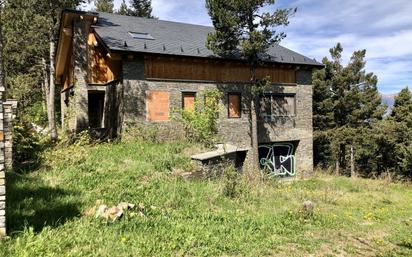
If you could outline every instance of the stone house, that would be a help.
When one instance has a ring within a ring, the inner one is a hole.
[[[250,148],[250,100],[249,67],[241,57],[223,58],[215,55],[205,47],[206,37],[214,28],[204,26],[104,13],[83,12],[71,10],[62,11],[60,32],[56,58],[56,81],[62,87],[61,95],[62,125],[68,129],[78,132],[86,129],[113,137],[120,137],[125,128],[132,126],[156,127],[159,137],[166,139],[179,137],[184,134],[180,125],[171,119],[174,110],[180,108],[192,108],[196,97],[200,97],[202,91],[213,88],[220,90],[223,96],[220,100],[223,107],[218,120],[219,135],[223,142],[242,148]],[[295,174],[296,170],[301,174],[313,172],[312,121],[312,71],[323,66],[318,62],[281,46],[275,45],[268,50],[257,70],[258,78],[269,77],[273,85],[260,95],[258,130],[261,164],[282,174]]]

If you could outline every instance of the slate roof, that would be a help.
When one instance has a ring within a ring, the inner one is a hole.
[[[214,31],[213,27],[151,19],[98,12],[98,23],[93,26],[97,34],[105,44],[111,51],[127,51],[145,53],[166,54],[170,55],[211,58],[220,58],[212,53],[205,45],[208,33]],[[288,64],[296,64],[318,66],[323,66],[321,63],[279,45],[274,45],[268,51],[266,55],[261,57],[264,61]],[[135,39],[128,32],[149,33],[155,40],[145,39]]]

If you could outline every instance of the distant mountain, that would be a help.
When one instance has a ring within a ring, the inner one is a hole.
[[[388,106],[387,114],[388,113],[390,113],[394,105],[395,97],[398,95],[396,94],[381,94],[382,98],[382,102],[383,104],[387,104]]]

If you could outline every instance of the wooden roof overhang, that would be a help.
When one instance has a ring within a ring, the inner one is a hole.
[[[59,84],[62,75],[64,74],[67,60],[68,60],[72,38],[73,38],[73,25],[75,21],[82,20],[88,21],[92,24],[97,23],[98,15],[97,13],[90,12],[86,12],[74,10],[63,10],[61,16],[58,43],[55,55],[55,68],[56,66],[55,74],[55,78],[57,83]]]

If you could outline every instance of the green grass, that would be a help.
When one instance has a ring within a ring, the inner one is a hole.
[[[170,174],[172,169],[191,170],[191,164],[187,156],[190,151],[188,143],[182,142],[156,144],[144,142],[132,142],[80,147],[76,146],[50,151],[40,169],[21,175],[9,173],[7,177],[8,184],[7,193],[9,237],[0,241],[0,256],[310,256],[412,256],[412,187],[408,184],[395,184],[384,181],[318,176],[309,180],[286,183],[271,181],[256,183],[250,187],[239,181],[240,193],[233,199],[222,194],[226,179],[202,180],[186,180]],[[88,214],[99,199],[109,206],[123,201],[145,205],[145,217],[126,214],[119,222],[107,222]],[[302,204],[306,199],[315,202],[315,210],[313,216],[302,213]]]

